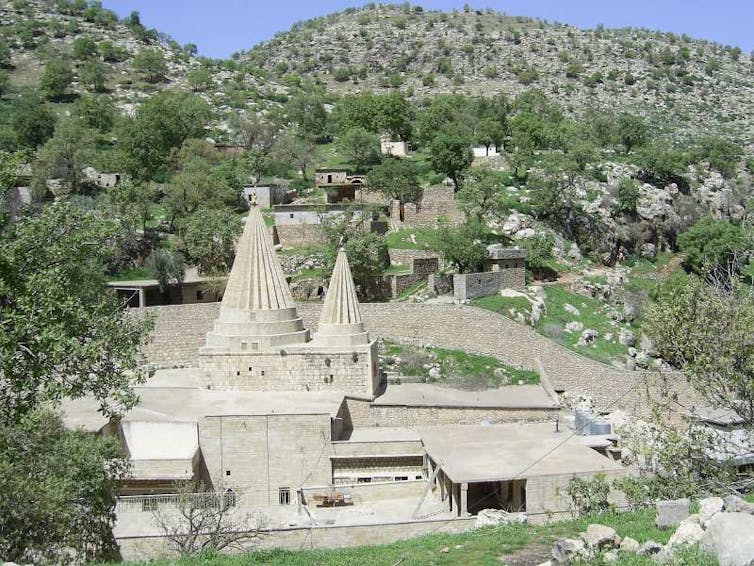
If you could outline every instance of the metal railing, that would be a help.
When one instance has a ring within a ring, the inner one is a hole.
[[[122,496],[118,498],[117,507],[118,511],[137,512],[148,512],[169,506],[176,507],[184,507],[189,506],[201,508],[235,507],[239,497],[236,492],[230,491],[225,493],[208,492],[149,495]]]

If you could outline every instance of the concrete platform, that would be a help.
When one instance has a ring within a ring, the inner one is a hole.
[[[622,465],[601,455],[587,446],[580,437],[562,428],[556,433],[554,423],[527,424],[519,423],[482,426],[463,426],[423,427],[419,429],[426,451],[435,462],[442,463],[443,472],[455,483],[492,482],[539,476],[553,476],[625,470]]]
[[[388,386],[386,392],[375,400],[373,404],[378,406],[453,407],[497,408],[536,409],[556,409],[561,406],[547,392],[541,385],[514,385],[493,389],[474,391],[463,390],[426,383],[409,383]]]

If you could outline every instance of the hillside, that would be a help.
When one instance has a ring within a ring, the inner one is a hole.
[[[444,13],[397,6],[369,6],[363,9],[351,9],[294,25],[291,30],[236,56],[241,63],[250,63],[270,73],[278,82],[295,82],[298,77],[317,78],[332,92],[384,91],[397,86],[418,98],[446,91],[486,96],[501,92],[513,95],[535,87],[554,97],[567,109],[577,113],[587,108],[621,108],[661,119],[669,129],[692,135],[711,130],[725,130],[742,139],[749,139],[754,131],[751,115],[754,107],[754,61],[741,50],[683,36],[640,29],[588,30],[485,11]]]

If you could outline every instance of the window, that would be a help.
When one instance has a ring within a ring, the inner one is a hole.
[[[226,470],[226,476],[230,476],[231,475],[231,471],[230,470]]]
[[[395,481],[407,481],[408,479],[408,477],[406,476],[397,476],[399,477],[395,477]]]
[[[199,301],[203,300],[204,298],[204,294],[203,290],[197,290],[196,293],[196,300]]]
[[[280,487],[279,490],[279,505],[289,505],[291,501],[290,494],[290,487]]]
[[[371,477],[361,477],[357,479],[357,483],[371,483]]]
[[[294,213],[289,213],[289,218],[292,219],[294,218]]]

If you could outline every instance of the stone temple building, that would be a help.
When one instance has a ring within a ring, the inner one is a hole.
[[[411,525],[425,517],[461,518],[487,507],[545,515],[567,511],[566,487],[572,475],[624,475],[624,468],[610,456],[614,439],[609,436],[576,437],[555,424],[560,403],[548,384],[508,386],[484,391],[459,390],[427,383],[386,384],[377,362],[377,343],[364,326],[346,253],[339,250],[316,332],[312,335],[300,318],[258,207],[252,205],[218,315],[200,351],[196,367],[161,368],[145,385],[136,388],[141,403],[118,421],[108,422],[97,414],[94,401],[77,400],[63,406],[67,425],[119,437],[132,463],[131,477],[124,482],[118,511],[121,548],[133,548],[156,533],[143,531],[149,523],[142,515],[167,498],[180,480],[198,479],[220,494],[232,492],[240,507],[275,509],[308,509],[308,528],[316,521],[322,502],[336,502],[371,511],[356,519],[343,506],[326,519],[328,525],[342,525],[343,517],[388,524],[399,520]],[[301,514],[282,518],[278,527],[291,530]],[[417,533],[414,527],[404,527],[400,533]],[[384,514],[377,518],[374,509],[380,506]]]

